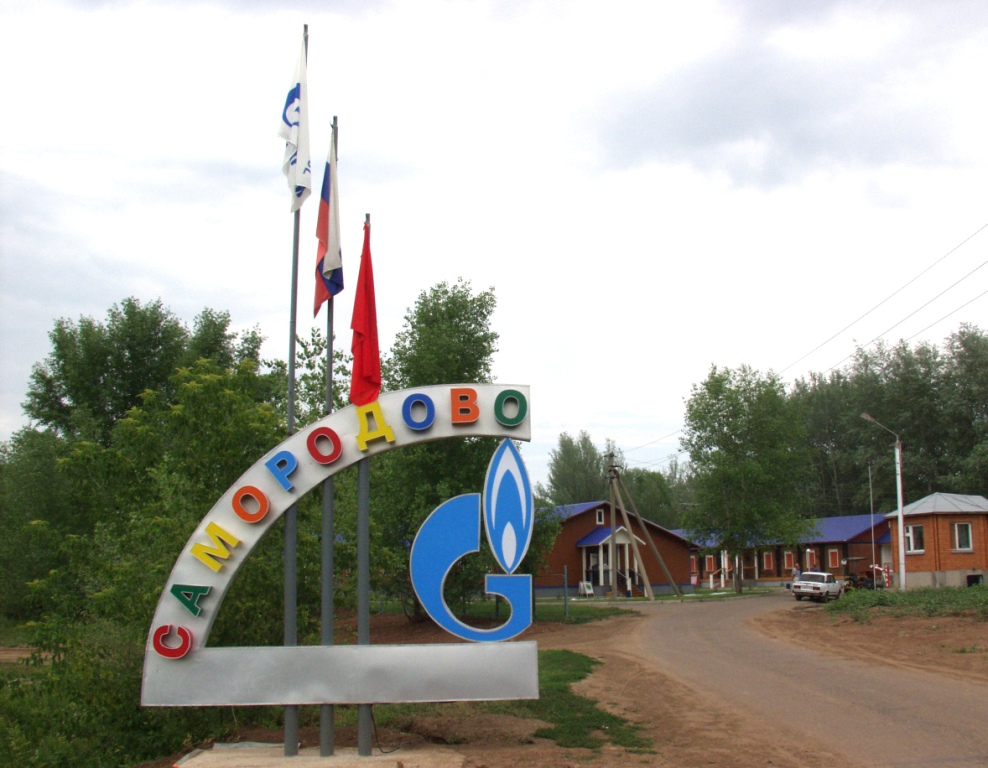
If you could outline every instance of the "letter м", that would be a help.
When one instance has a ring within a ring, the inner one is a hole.
[[[240,540],[214,522],[207,524],[206,533],[212,542],[212,546],[202,543],[196,543],[191,550],[191,554],[216,573],[220,570],[224,564],[218,561],[229,559],[231,552],[225,545],[229,544],[231,548],[239,545]]]

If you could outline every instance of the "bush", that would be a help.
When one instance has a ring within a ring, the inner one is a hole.
[[[145,639],[118,625],[103,621],[74,626],[69,634],[58,641],[63,653],[34,674],[8,674],[0,680],[0,754],[8,754],[13,765],[47,768],[101,768],[127,765],[166,754],[225,732],[229,713],[219,709],[147,709],[140,707],[140,691]]]
[[[848,615],[857,620],[863,620],[876,611],[898,616],[971,616],[982,621],[988,621],[988,586],[980,585],[971,587],[949,587],[916,589],[903,592],[888,590],[855,590],[847,593],[839,600],[827,605],[826,610],[838,614]]]

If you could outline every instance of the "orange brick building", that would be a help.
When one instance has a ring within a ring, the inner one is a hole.
[[[961,586],[983,583],[988,569],[988,500],[984,496],[935,493],[903,508],[905,534],[906,588],[933,586]],[[898,527],[897,512],[885,515],[890,525],[893,554],[892,563],[898,563]]]

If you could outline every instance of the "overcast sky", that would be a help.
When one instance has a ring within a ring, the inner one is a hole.
[[[292,223],[277,125],[300,47],[303,24],[308,23],[311,151],[318,186],[334,115],[338,115],[343,259],[349,287],[355,285],[364,213],[371,213],[381,346],[388,348],[418,293],[441,281],[467,280],[498,295],[496,380],[532,386],[533,443],[522,450],[534,480],[544,481],[548,456],[563,431],[616,440],[632,466],[662,468],[677,450],[685,400],[713,365],[779,371],[787,381],[844,363],[856,346],[877,339],[941,342],[963,322],[988,327],[988,247],[988,122],[988,9],[983,2],[465,2],[242,2],[7,0],[0,8],[0,97],[6,115],[0,136],[0,440],[27,424],[21,409],[32,364],[45,359],[56,318],[105,317],[108,307],[128,296],[162,301],[189,324],[203,307],[230,310],[235,330],[261,325],[267,358],[287,355]],[[303,206],[298,324],[305,336],[311,324],[317,195]],[[337,300],[338,342],[349,348],[352,289]],[[928,272],[844,332],[839,332],[933,264]]]

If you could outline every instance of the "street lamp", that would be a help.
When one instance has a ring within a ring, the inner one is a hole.
[[[860,417],[877,425],[891,434],[896,438],[895,449],[896,476],[898,511],[897,517],[898,531],[899,587],[900,591],[905,590],[905,576],[906,572],[905,561],[905,548],[902,479],[902,466],[901,462],[902,444],[898,434],[886,427],[865,411]]]

